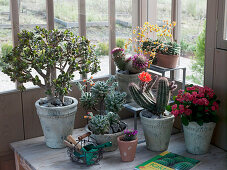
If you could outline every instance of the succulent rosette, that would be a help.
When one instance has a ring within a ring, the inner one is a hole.
[[[180,116],[181,116],[182,122],[186,127],[190,122],[194,121],[198,123],[202,127],[203,123],[216,122],[217,120],[217,115],[216,113],[219,108],[220,101],[217,98],[217,97],[212,89],[208,87],[202,87],[195,85],[188,85],[185,91],[181,90],[179,90],[177,96],[174,96],[174,105],[171,106],[167,106],[167,110],[171,111],[171,112],[175,117]]]

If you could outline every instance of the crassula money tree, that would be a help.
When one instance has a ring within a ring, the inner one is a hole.
[[[167,105],[168,105],[169,99],[172,91],[174,91],[177,87],[174,83],[174,82],[169,83],[167,79],[168,78],[163,77],[159,78],[159,81],[157,76],[154,77],[153,81],[151,81],[152,79],[150,74],[146,72],[142,72],[139,76],[140,81],[140,85],[139,86],[134,83],[129,84],[129,89],[132,96],[136,103],[149,111],[150,115],[147,115],[147,117],[152,117],[152,114],[160,117],[163,116]],[[152,90],[153,87],[156,82],[157,81],[158,81],[158,85],[156,97],[153,95]]]
[[[136,74],[146,70],[146,69],[148,66],[148,59],[142,54],[135,54],[134,56],[128,57],[126,55],[124,51],[124,49],[120,48],[116,48],[112,50],[112,58],[114,61],[119,70],[124,71],[125,71],[130,74]]]
[[[70,90],[71,86],[70,81],[73,80],[74,74],[75,71],[79,71],[80,74],[84,75],[87,73],[93,74],[100,70],[99,62],[90,43],[90,41],[84,37],[75,36],[73,33],[67,30],[63,31],[56,30],[56,29],[47,31],[47,29],[36,27],[34,31],[30,31],[24,30],[18,35],[19,43],[7,56],[3,57],[3,60],[6,64],[2,71],[6,74],[9,75],[12,81],[16,81],[19,83],[21,90],[25,89],[22,83],[30,82],[44,89],[47,97],[48,102],[50,102],[55,105],[64,105],[64,95],[68,94]],[[57,70],[57,76],[55,75]]]
[[[196,122],[201,126],[205,123],[213,122],[217,122],[217,115],[216,113],[219,108],[220,101],[217,98],[217,97],[212,89],[207,87],[202,87],[195,85],[189,85],[186,89],[185,91],[181,90],[178,91],[178,95],[173,97],[175,102],[174,105],[166,107],[175,117],[180,116],[183,124],[186,126],[191,122]]]

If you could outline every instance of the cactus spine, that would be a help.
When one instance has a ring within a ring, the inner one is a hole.
[[[129,87],[130,92],[133,98],[137,104],[146,109],[152,113],[159,116],[164,114],[166,106],[168,105],[169,100],[171,92],[172,91],[176,89],[176,85],[172,81],[169,85],[167,78],[161,77],[158,82],[157,98],[153,97],[151,90],[153,86],[157,80],[157,77],[155,77],[153,82],[151,82],[145,87],[140,88],[139,86],[133,83],[130,84]]]

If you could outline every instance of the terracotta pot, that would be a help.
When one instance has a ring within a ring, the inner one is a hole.
[[[178,62],[179,56],[180,55],[171,55],[157,54],[157,63],[156,65],[161,67],[170,68],[176,68]]]
[[[138,138],[134,139],[136,140],[130,141],[124,141],[121,139],[125,136],[123,134],[121,137],[120,135],[117,139],[119,148],[122,161],[127,162],[132,162],[134,160],[137,146],[138,140]]]

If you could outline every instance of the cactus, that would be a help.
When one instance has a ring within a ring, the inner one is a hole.
[[[112,51],[112,58],[114,61],[117,67],[122,71],[128,71],[128,73],[135,74],[139,73],[145,70],[148,66],[148,60],[145,56],[141,54],[137,54],[133,56],[129,57],[126,57],[125,52],[124,54],[124,49],[118,48],[114,48]]]
[[[120,48],[114,48],[112,51],[112,58],[114,61],[116,65],[120,70],[125,71],[126,69],[126,64],[127,64],[126,60],[126,56],[124,52],[124,49]]]
[[[151,91],[154,85],[157,80],[157,76],[155,76],[154,80],[148,83],[141,82],[140,87],[133,83],[130,84],[129,87],[130,92],[133,98],[137,104],[146,109],[153,114],[159,116],[164,115],[165,109],[168,104],[171,92],[171,91],[175,90],[177,86],[172,81],[169,85],[169,83],[167,79],[168,78],[162,77],[159,79],[158,84],[157,97],[155,98],[152,93],[152,91]]]
[[[178,55],[180,54],[181,46],[175,42],[167,42],[169,43],[164,43],[163,48],[160,48],[160,52],[163,54],[168,55]]]
[[[132,73],[136,74],[146,70],[146,69],[148,66],[148,60],[144,55],[140,54],[135,54],[134,56],[130,58],[130,60],[127,65],[127,69],[128,69],[130,73]]]
[[[109,132],[110,127],[110,123],[107,116],[105,115],[98,115],[94,116],[92,115],[91,114],[92,118],[89,122],[88,126],[89,128],[92,132],[92,133],[97,135],[102,134],[108,134]]]

